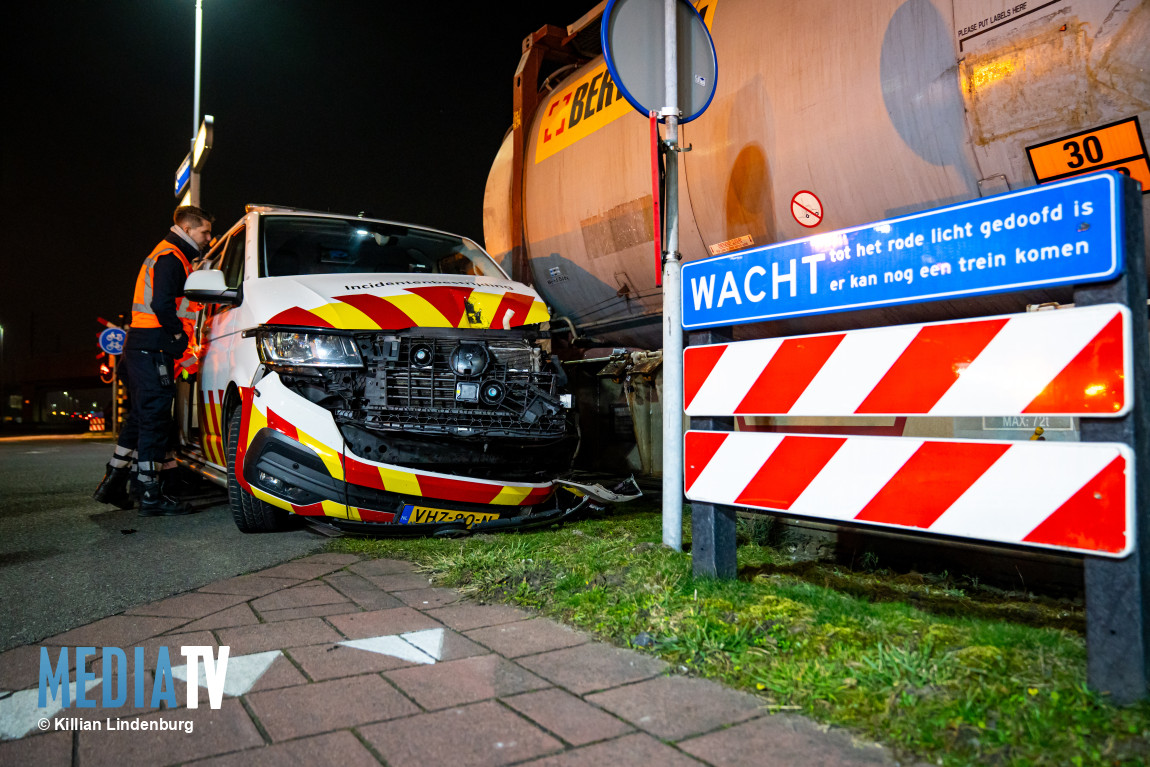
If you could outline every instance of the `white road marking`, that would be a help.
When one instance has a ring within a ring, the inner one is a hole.
[[[442,659],[444,636],[444,629],[439,628],[401,634],[401,638],[413,645],[437,661]]]
[[[280,649],[248,655],[229,658],[223,693],[235,697],[245,694],[255,685],[276,659],[282,655]],[[173,677],[186,682],[188,675],[187,664],[172,668]],[[206,688],[205,683],[206,678],[204,664],[200,660],[197,672],[197,686]]]
[[[441,658],[444,634],[444,629],[432,629],[414,632],[409,632],[399,635],[387,635],[363,639],[343,641],[339,643],[344,646],[390,656],[416,663],[431,665]]]
[[[37,723],[42,719],[49,719],[63,709],[59,694],[55,699],[49,695],[46,699],[47,705],[43,708],[38,707],[39,688],[34,688],[17,692],[8,697],[0,700],[0,740],[13,740],[18,739],[37,729]],[[68,686],[69,699],[74,704],[77,689],[75,681]],[[89,692],[102,681],[98,678],[85,683],[85,693]]]

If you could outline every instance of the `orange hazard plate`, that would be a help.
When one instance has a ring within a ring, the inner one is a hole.
[[[479,523],[499,518],[499,513],[486,513],[441,509],[409,505],[405,505],[398,521],[403,524],[426,524],[462,521],[469,528]]]
[[[1150,166],[1138,118],[1133,117],[1125,120],[1027,147],[1027,154],[1036,179],[1039,183],[1057,180],[1099,170],[1115,170],[1140,181],[1144,195],[1150,191]]]

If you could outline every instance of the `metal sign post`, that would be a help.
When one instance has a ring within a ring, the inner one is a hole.
[[[118,436],[119,428],[118,410],[119,384],[117,374],[118,357],[122,353],[124,344],[126,340],[126,331],[109,323],[105,330],[101,332],[98,341],[100,347],[109,357],[112,381],[112,412],[106,416],[105,424],[110,422],[113,436]]]
[[[679,232],[678,209],[678,138],[679,102],[677,76],[677,25],[676,0],[664,0],[665,105],[662,111],[666,124],[666,231],[666,252],[663,263],[663,382],[664,403],[679,403],[683,393],[683,365],[670,362],[681,360],[683,349],[683,333],[681,321],[681,304],[674,299],[680,294],[681,268],[681,255],[678,250]],[[682,451],[683,413],[680,407],[663,407],[662,439],[663,443],[662,498],[663,510],[662,528],[664,545],[680,552],[682,548]]]
[[[213,142],[213,127],[214,119],[212,115],[205,115],[201,123],[200,112],[200,97],[202,34],[202,0],[197,0],[196,4],[193,127],[193,136],[190,140],[190,150],[177,170],[175,178],[175,196],[181,199],[179,206],[189,205],[200,206],[200,176]]]
[[[678,250],[678,163],[680,123],[694,119],[706,109],[714,95],[717,67],[713,42],[700,15],[686,0],[610,0],[603,14],[601,34],[606,65],[624,98],[645,117],[655,111],[666,124],[665,221],[665,247],[662,266],[663,310],[663,403],[682,403],[683,390],[683,335],[681,302],[681,255]],[[683,453],[683,414],[681,406],[665,405],[663,409],[662,438],[663,544],[677,551],[682,549]],[[662,36],[653,32],[661,28]]]
[[[119,381],[117,373],[118,357],[112,354],[110,364],[112,379],[112,393],[111,412],[107,414],[105,422],[111,424],[111,432],[113,437],[118,437],[120,428],[118,404],[119,402]]]
[[[189,156],[193,158],[191,176],[188,187],[187,204],[200,206],[200,164],[195,160],[197,137],[203,131],[200,122],[200,92],[202,49],[202,0],[196,0],[195,46],[194,100],[193,115],[193,134]]]
[[[1145,239],[1139,190],[1133,181],[1119,175],[1125,187],[1123,207],[1116,212],[1123,222],[1124,249],[1129,256],[1124,274],[1114,282],[1078,287],[1073,295],[1076,307],[1115,302],[1132,308],[1133,406],[1121,419],[1082,418],[1080,433],[1082,442],[1115,442],[1129,446],[1136,455],[1134,496],[1137,504],[1130,554],[1121,560],[1089,555],[1084,558],[1086,600],[1087,682],[1093,689],[1108,692],[1115,703],[1127,704],[1146,699],[1150,693],[1150,471],[1145,463],[1150,456],[1150,407],[1147,403],[1150,378],[1150,353],[1147,348],[1147,278],[1141,253]]]
[[[117,416],[118,414],[117,403],[120,398],[120,378],[116,378],[116,362],[124,350],[124,343],[128,338],[128,332],[108,322],[108,327],[101,331],[99,340],[100,350],[108,355],[109,366],[112,370],[112,413],[105,415],[105,423],[112,422],[112,436],[120,435],[120,420]]]

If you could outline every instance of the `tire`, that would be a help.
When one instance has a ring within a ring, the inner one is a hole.
[[[291,514],[249,494],[242,489],[236,476],[236,458],[241,427],[241,406],[234,409],[228,418],[227,447],[227,480],[229,504],[235,523],[241,532],[246,533],[276,532],[288,529],[292,526]]]

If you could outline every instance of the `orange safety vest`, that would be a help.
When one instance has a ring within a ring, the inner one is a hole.
[[[177,304],[177,315],[189,339],[194,338],[196,319],[199,311],[203,308],[203,304],[192,301],[185,297],[182,297]]]
[[[185,378],[198,372],[200,364],[200,359],[199,354],[201,350],[199,346],[195,346],[190,344],[183,356],[176,364],[174,369],[177,376],[181,376]]]
[[[153,250],[145,260],[138,275],[133,298],[131,328],[160,328],[161,325],[152,307],[154,272],[154,265],[161,256],[170,253],[175,255],[184,267],[185,275],[190,273],[191,265],[179,249],[165,241],[161,241]],[[181,314],[180,318],[186,332],[189,328],[189,322]],[[191,312],[191,321],[193,331],[195,313]]]
[[[195,328],[197,314],[203,308],[203,304],[195,302],[183,297],[177,302],[177,315],[189,340],[189,344],[183,356],[176,363],[175,368],[176,374],[185,373],[189,375],[197,372],[199,367],[201,347],[196,343]]]

